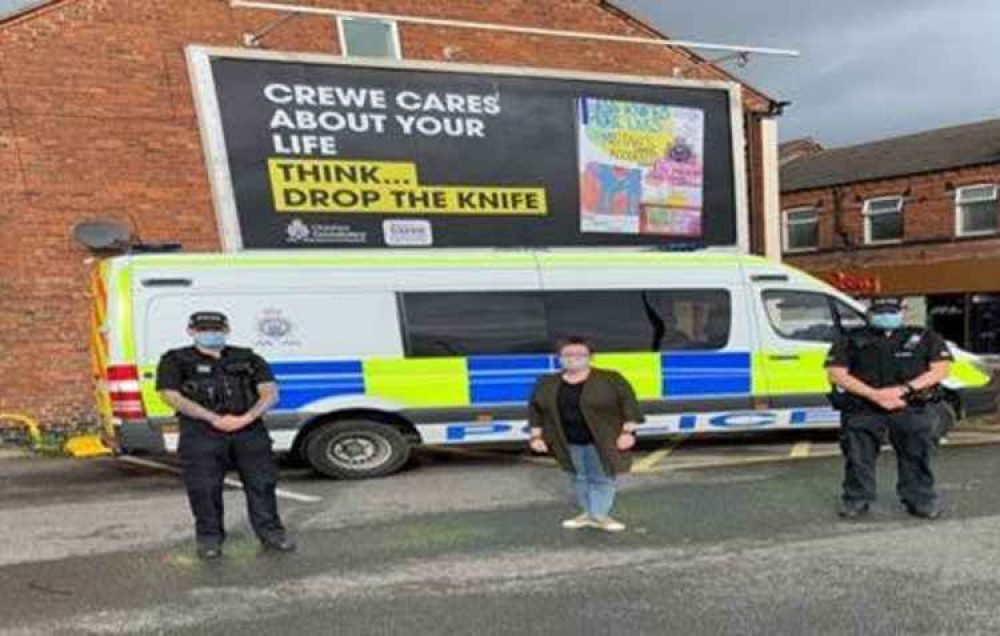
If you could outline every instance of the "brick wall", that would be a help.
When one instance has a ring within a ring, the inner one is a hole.
[[[239,46],[243,33],[259,29],[286,14],[230,8],[227,0],[61,0],[0,25],[0,262],[0,379],[0,409],[29,413],[47,424],[84,422],[92,417],[92,390],[87,343],[87,277],[89,254],[72,243],[72,227],[82,220],[116,218],[129,223],[146,242],[181,240],[187,250],[217,250],[219,243],[183,51],[187,43]],[[670,76],[673,66],[692,62],[687,52],[641,45],[606,43],[400,25],[402,48],[405,58],[444,61],[445,47],[451,47],[454,61]],[[425,0],[327,1],[309,4],[353,10],[399,13],[648,37],[653,34],[643,25],[600,7],[597,0]],[[302,15],[286,23],[263,40],[267,49],[339,53],[334,18]],[[764,110],[767,100],[754,92],[744,92],[748,109]],[[716,69],[704,66],[694,76],[729,79]]]
[[[817,252],[785,254],[785,259],[790,264],[812,272],[842,269],[1000,257],[1000,237],[984,238],[960,238],[956,236],[956,209],[954,188],[984,183],[1000,183],[1000,164],[952,170],[929,174],[852,184],[838,188],[841,204],[841,225],[846,235],[848,250],[835,230],[835,195],[833,187],[781,194],[782,210],[800,207],[817,207],[819,211],[820,246]],[[901,244],[888,246],[864,246],[863,204],[866,198],[904,195],[904,239]],[[983,271],[982,276],[995,276],[1000,290],[1000,272]]]

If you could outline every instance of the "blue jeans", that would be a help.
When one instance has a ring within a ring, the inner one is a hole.
[[[608,516],[613,506],[617,490],[617,481],[615,477],[607,475],[602,465],[598,452],[594,445],[577,445],[569,444],[570,455],[575,471],[573,483],[578,503],[581,509],[592,518],[603,518]]]

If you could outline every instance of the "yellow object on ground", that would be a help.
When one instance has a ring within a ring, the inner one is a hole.
[[[99,436],[95,435],[82,435],[71,438],[67,440],[64,446],[65,453],[73,457],[80,458],[86,458],[111,455],[112,451],[102,442]]]

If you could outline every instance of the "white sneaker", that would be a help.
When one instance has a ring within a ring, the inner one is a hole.
[[[579,529],[587,527],[591,527],[595,525],[595,521],[586,514],[581,514],[579,516],[562,521],[562,527],[566,529]]]
[[[594,520],[593,526],[601,530],[607,532],[615,533],[624,531],[626,529],[626,525],[610,517],[603,518]]]

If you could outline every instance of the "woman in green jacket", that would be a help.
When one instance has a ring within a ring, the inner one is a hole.
[[[592,348],[584,338],[571,338],[560,343],[557,349],[562,369],[560,373],[541,377],[534,390],[529,408],[530,447],[538,453],[550,452],[564,470],[573,474],[573,485],[582,514],[563,522],[563,527],[571,529],[594,527],[610,532],[621,532],[626,526],[610,516],[617,490],[616,475],[628,469],[628,456],[623,454],[635,445],[635,429],[643,420],[633,388],[619,372],[591,368]]]

